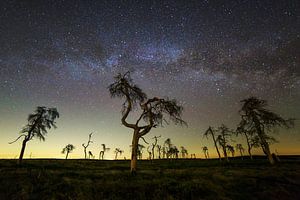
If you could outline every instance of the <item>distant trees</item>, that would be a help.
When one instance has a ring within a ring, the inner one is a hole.
[[[83,143],[82,145],[84,149],[84,154],[86,160],[87,158],[87,152],[86,151],[87,147],[91,144],[89,143],[93,143],[93,141],[91,141],[91,139],[93,132],[89,134],[89,136],[87,144]]]
[[[203,146],[205,147],[202,147],[202,150],[204,154],[206,159],[210,158],[209,157],[208,149],[207,146]]]
[[[120,157],[124,151],[119,148],[115,148],[115,152],[114,150],[115,156],[115,160],[117,160],[118,156],[119,153]]]
[[[243,152],[245,151],[242,145],[243,144],[236,144],[236,148],[240,153],[242,160],[243,158]]]
[[[71,144],[67,144],[69,145],[66,145],[63,149],[61,153],[64,154],[66,154],[66,160],[68,157],[69,153],[71,153],[75,148],[75,146]]]
[[[187,158],[188,154],[188,153],[187,149],[183,146],[181,146],[180,149],[181,149],[180,154],[181,152],[181,157],[183,158]]]
[[[228,152],[232,153],[231,154],[233,158],[235,154],[235,151],[233,146],[228,144],[227,146],[226,144],[226,150],[227,148]]]
[[[269,132],[273,130],[276,126],[277,127],[291,128],[294,124],[294,119],[285,119],[267,109],[267,101],[259,99],[255,97],[251,97],[241,101],[243,104],[241,109],[239,113],[241,117],[241,120],[239,124],[239,128],[247,131],[258,137],[260,145],[263,151],[267,156],[270,164],[274,164],[274,160],[271,153],[269,145],[274,139],[273,137],[269,136]]]
[[[115,82],[108,87],[111,97],[125,98],[125,102],[123,103],[122,116],[121,120],[122,124],[128,128],[133,129],[132,147],[131,156],[131,173],[134,174],[136,173],[137,161],[137,156],[139,139],[141,138],[151,131],[151,129],[163,124],[164,121],[166,121],[165,115],[167,115],[169,120],[177,124],[186,124],[181,118],[183,108],[177,104],[176,100],[172,100],[161,98],[155,97],[151,98],[147,98],[147,96],[138,86],[134,84],[130,76],[129,72],[123,74],[118,74],[115,78]],[[127,120],[129,113],[133,111],[133,107],[138,108],[141,112],[135,123],[129,123]],[[141,120],[145,121],[141,124]]]
[[[102,159],[103,161],[104,157],[105,152],[106,152],[110,150],[110,148],[107,148],[105,144],[101,144],[102,148],[102,149],[99,154],[99,159]]]
[[[215,133],[212,127],[210,125],[209,128],[205,131],[204,135],[207,139],[210,134],[213,140],[214,144],[214,145],[216,149],[219,159],[221,162],[221,157],[218,147],[217,142],[215,137]]]
[[[219,135],[217,137],[216,141],[219,145],[222,148],[224,157],[226,162],[230,161],[228,159],[227,150],[228,146],[229,138],[233,132],[233,131],[228,128],[228,127],[223,124],[218,128]]]
[[[155,148],[157,144],[158,140],[158,138],[162,137],[160,136],[154,136],[153,139],[154,139],[154,143],[152,143],[152,149],[151,147],[152,153],[152,159],[156,158],[155,157]]]
[[[94,157],[95,157],[91,151],[88,151],[89,157],[90,160],[91,158],[94,159]]]
[[[27,142],[33,139],[33,138],[37,138],[40,140],[45,141],[45,137],[49,129],[53,128],[52,127],[56,128],[55,121],[58,117],[59,119],[59,114],[56,108],[39,107],[38,106],[32,115],[31,113],[28,117],[28,123],[22,128],[21,133],[22,133],[17,139],[9,143],[11,144],[15,142],[21,138],[22,137],[24,137],[22,144],[22,146],[19,158],[19,164],[23,163],[22,162]]]

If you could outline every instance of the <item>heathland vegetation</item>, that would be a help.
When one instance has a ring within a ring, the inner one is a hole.
[[[99,149],[99,161],[89,149],[89,145],[93,143],[93,132],[88,135],[88,141],[82,144],[84,159],[79,160],[73,159],[68,161],[68,156],[76,147],[71,143],[62,148],[62,153],[66,155],[66,160],[23,160],[26,144],[34,138],[44,141],[49,129],[56,128],[56,121],[59,117],[59,113],[56,108],[38,107],[34,112],[28,116],[28,123],[22,128],[18,137],[11,144],[23,138],[20,155],[17,163],[13,160],[0,160],[0,186],[0,199],[121,199],[295,199],[300,196],[299,188],[300,184],[300,163],[298,157],[280,157],[270,151],[270,145],[277,141],[271,134],[277,128],[291,128],[294,124],[295,119],[286,119],[268,109],[267,101],[254,97],[247,98],[241,101],[241,109],[237,112],[242,120],[233,129],[223,124],[216,128],[211,126],[203,133],[204,137],[214,145],[214,150],[203,145],[202,150],[205,159],[196,159],[195,153],[189,153],[187,147],[173,144],[171,138],[161,141],[161,136],[154,136],[149,143],[143,138],[153,129],[171,123],[187,126],[188,124],[182,117],[183,107],[174,99],[155,97],[150,98],[132,80],[129,72],[115,76],[115,80],[108,88],[111,97],[123,99],[120,120],[123,126],[132,130],[132,141],[130,145],[131,160],[125,160],[111,161],[105,160],[105,153],[114,149],[115,160],[119,159],[125,151],[118,147],[108,147],[103,143]],[[252,155],[253,148],[261,148],[267,160],[261,156],[257,157]],[[239,135],[244,136],[247,142],[245,146],[233,139]],[[127,119],[134,112],[136,117],[135,123],[129,123]],[[219,158],[211,160],[210,153],[215,150]]]

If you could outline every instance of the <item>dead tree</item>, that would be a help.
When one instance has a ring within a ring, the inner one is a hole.
[[[103,161],[104,157],[105,152],[110,150],[110,148],[107,148],[105,144],[101,144],[102,148],[102,149],[99,154],[99,160],[102,159]]]
[[[88,152],[89,156],[89,160],[90,158],[94,159],[94,156],[91,151]]]
[[[134,174],[136,173],[137,161],[137,156],[139,140],[141,138],[150,132],[152,128],[155,128],[163,124],[168,119],[176,124],[186,124],[181,118],[183,107],[177,104],[176,100],[172,100],[156,97],[151,98],[147,98],[147,96],[138,86],[134,84],[130,76],[129,72],[124,74],[120,74],[115,77],[115,82],[109,86],[109,90],[112,97],[116,97],[121,98],[126,100],[123,104],[122,115],[121,121],[124,126],[133,130],[132,144],[131,159],[131,173]],[[140,115],[136,119],[135,123],[129,123],[127,118],[132,111],[134,106],[140,111]],[[140,121],[144,121],[143,123]]]
[[[89,134],[89,138],[87,143],[85,146],[84,142],[82,145],[84,149],[85,160],[86,158],[87,160],[87,152],[86,151],[87,147],[91,144],[89,143],[93,143],[93,141],[91,141],[91,139],[93,132]]]
[[[154,139],[154,143],[152,143],[152,150],[151,148],[152,152],[152,158],[154,161],[155,157],[155,153],[154,155],[155,148],[157,144],[158,140],[158,138],[162,137],[161,136],[157,136],[159,137],[155,136],[151,139]]]

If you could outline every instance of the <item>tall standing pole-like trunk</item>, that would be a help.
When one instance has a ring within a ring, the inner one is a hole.
[[[220,161],[221,161],[221,156],[219,150],[217,146],[217,143],[215,137],[213,133],[211,133],[214,143],[218,156]]]
[[[251,160],[253,160],[252,154],[251,151],[251,147],[250,143],[249,138],[246,132],[244,132],[246,138],[248,149],[248,153],[250,157]]]
[[[68,157],[69,152],[67,150],[66,157],[65,159],[69,158]]]
[[[135,130],[133,136],[132,143],[132,147],[131,162],[131,174],[136,174],[137,166],[137,160],[138,144],[139,140],[138,131]]]
[[[21,165],[23,158],[26,146],[27,140],[28,142],[27,138],[25,138],[22,143],[22,146],[19,158],[18,164]]]

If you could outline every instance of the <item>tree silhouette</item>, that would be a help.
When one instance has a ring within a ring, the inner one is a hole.
[[[245,151],[242,145],[243,144],[236,144],[236,149],[240,152],[241,158],[242,160],[243,158],[243,152]]]
[[[115,159],[116,161],[119,153],[120,155],[121,156],[124,151],[119,148],[116,148],[114,152],[115,154]]]
[[[202,147],[202,150],[204,154],[206,159],[210,158],[209,157],[208,150],[207,146],[203,146],[205,147]]]
[[[148,146],[147,149],[148,154],[148,158],[151,162],[152,160],[152,151],[150,150],[151,146]]]
[[[67,144],[69,145],[66,145],[63,149],[61,153],[64,154],[66,153],[66,160],[68,157],[69,153],[71,153],[75,148],[75,146],[71,144]]]
[[[228,127],[223,124],[218,128],[219,135],[217,137],[216,141],[221,147],[223,151],[224,157],[226,162],[230,161],[228,160],[227,149],[228,140],[231,135],[234,132],[228,128]]]
[[[163,147],[164,153],[165,156],[166,154],[166,158],[169,158],[170,155],[169,154],[170,150],[173,145],[171,142],[171,139],[169,138],[167,138],[164,143],[164,149]]]
[[[228,144],[227,143],[226,148],[228,151],[229,152],[231,153],[232,157],[234,157],[235,151],[233,146]]]
[[[157,145],[156,148],[157,146],[158,158],[159,159],[161,159],[162,147],[161,145]]]
[[[87,143],[86,146],[84,142],[82,145],[84,149],[85,160],[86,158],[87,160],[87,152],[86,151],[87,147],[91,144],[89,143],[93,143],[93,141],[91,141],[91,139],[93,132],[89,134],[89,138]]]
[[[152,149],[151,147],[152,153],[152,159],[155,159],[155,153],[154,153],[156,145],[157,145],[158,139],[159,138],[162,136],[155,136],[151,139],[154,139],[154,143],[152,143]]]
[[[215,137],[215,133],[212,127],[210,125],[209,128],[205,131],[204,135],[207,139],[209,135],[211,135],[213,140],[214,144],[215,147],[220,161],[221,161],[221,157],[218,147],[217,142]]]
[[[99,159],[102,159],[103,161],[104,157],[105,152],[106,152],[110,150],[110,148],[107,148],[105,144],[101,144],[102,148],[102,149],[99,154]]]
[[[181,149],[180,153],[181,153],[182,158],[186,158],[188,156],[188,152],[186,148],[182,146],[179,148]]]
[[[24,139],[22,143],[22,146],[19,158],[19,164],[21,164],[23,159],[23,157],[27,142],[33,139],[33,138],[37,138],[40,140],[45,141],[45,137],[48,131],[52,127],[56,128],[55,122],[56,118],[59,118],[59,114],[56,108],[38,107],[37,107],[34,113],[29,115],[28,117],[28,121],[27,125],[24,126],[21,131],[22,135],[20,135],[17,139],[12,142],[8,143],[10,144],[14,143],[22,137],[24,137]]]
[[[271,142],[275,139],[267,134],[272,131],[276,127],[282,127],[289,128],[294,125],[294,119],[285,119],[267,109],[266,110],[267,105],[267,101],[259,99],[255,97],[251,97],[241,101],[243,104],[241,109],[239,112],[242,118],[238,128],[240,128],[253,133],[259,138],[259,142],[263,151],[266,155],[270,163],[270,164],[274,164],[274,160],[271,153],[269,145],[271,140]]]
[[[131,156],[131,170],[132,174],[136,174],[137,158],[137,154],[139,139],[141,138],[151,131],[151,129],[163,124],[163,122],[167,122],[171,121],[177,124],[186,124],[181,118],[183,108],[177,104],[176,100],[172,100],[155,97],[149,99],[146,95],[138,86],[133,83],[131,78],[129,72],[124,74],[120,74],[115,77],[115,82],[109,86],[109,91],[112,97],[126,98],[123,104],[122,115],[121,121],[123,125],[129,128],[133,129],[132,147]],[[133,111],[133,107],[139,108],[141,112],[135,123],[129,123],[127,120],[129,113]],[[169,120],[165,119],[167,114]],[[142,125],[142,119],[144,122]]]
[[[142,157],[143,149],[146,147],[144,145],[138,144],[138,159],[142,159]]]
[[[92,152],[90,151],[88,151],[89,157],[90,160],[91,156],[94,160],[94,156]]]

